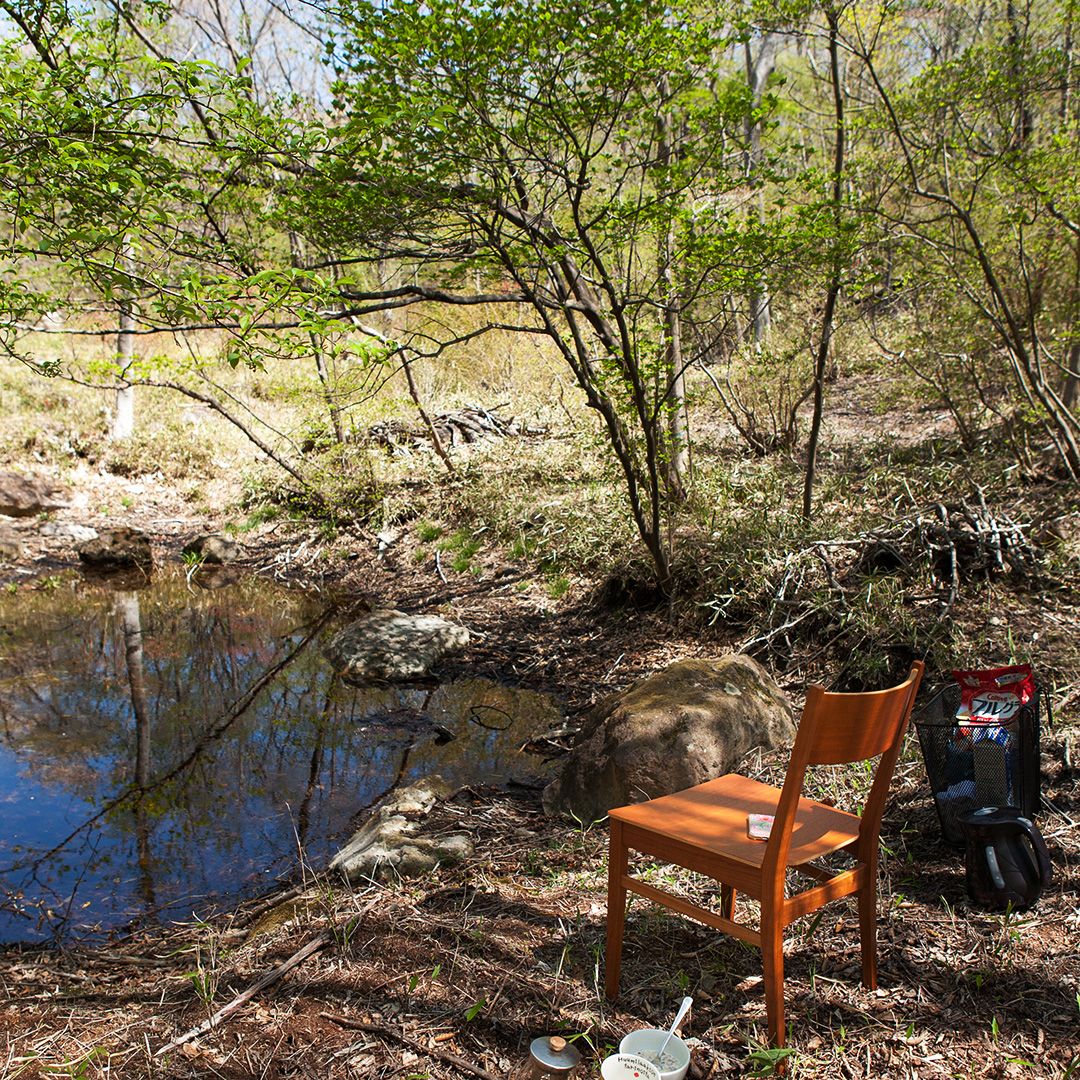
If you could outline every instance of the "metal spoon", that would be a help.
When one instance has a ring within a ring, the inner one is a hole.
[[[693,1002],[693,997],[687,996],[682,999],[680,1007],[664,1041],[656,1053],[656,1059],[658,1066],[663,1052],[679,1024],[690,1008]]]

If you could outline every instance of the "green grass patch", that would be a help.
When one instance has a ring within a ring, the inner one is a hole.
[[[444,533],[444,529],[439,525],[430,521],[422,521],[417,524],[416,529],[416,533],[418,540],[422,543],[429,544],[441,538]]]
[[[559,600],[566,595],[570,588],[571,583],[568,576],[560,572],[554,571],[548,573],[545,578],[545,591],[551,600]]]

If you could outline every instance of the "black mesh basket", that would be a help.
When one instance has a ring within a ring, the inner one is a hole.
[[[955,717],[960,704],[960,686],[954,683],[941,690],[919,713],[914,721],[945,840],[961,846],[965,839],[957,818],[963,813],[985,806],[1016,806],[1028,817],[1036,815],[1040,800],[1040,700],[1043,695],[1037,693],[1006,721],[966,721],[960,726]]]

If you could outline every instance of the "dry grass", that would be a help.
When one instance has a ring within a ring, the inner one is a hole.
[[[525,1077],[529,1040],[555,1031],[576,1039],[583,1056],[581,1080],[598,1076],[598,1063],[633,1027],[666,1023],[684,992],[696,999],[687,1031],[693,1051],[692,1077],[754,1076],[768,1061],[759,956],[753,950],[637,902],[628,921],[622,996],[613,1006],[602,995],[606,832],[540,818],[534,795],[465,790],[437,811],[433,829],[467,830],[477,843],[476,858],[417,882],[349,890],[332,881],[309,879],[296,896],[203,924],[132,938],[107,949],[8,954],[2,971],[8,996],[0,1014],[6,1075],[293,1077]],[[786,965],[791,1077],[1065,1077],[1076,1064],[1080,965],[1072,945],[1077,923],[1075,862],[1080,830],[1058,814],[1044,822],[1060,875],[1032,913],[1006,915],[977,912],[966,900],[956,852],[938,842],[918,761],[912,760],[900,772],[883,839],[891,854],[879,904],[882,989],[870,994],[859,986],[857,917],[852,906],[834,904],[820,922],[805,921],[789,930]],[[162,1054],[162,1048],[227,1003],[306,944],[325,938],[325,945],[209,1033]]]
[[[8,950],[0,964],[0,1071],[4,1076],[344,1078],[521,1078],[530,1038],[559,1031],[577,1038],[585,1056],[580,1080],[596,1080],[599,1060],[630,1028],[669,1020],[683,992],[692,994],[693,1080],[753,1075],[769,1064],[757,953],[641,904],[631,909],[621,999],[612,1007],[602,997],[606,830],[543,819],[533,792],[465,791],[439,810],[435,828],[467,829],[477,842],[477,857],[418,882],[352,891],[298,870],[300,892],[279,909],[226,912],[204,923],[134,932],[102,947]],[[306,521],[246,536],[253,558],[296,584],[367,592],[410,610],[452,610],[477,630],[475,646],[459,668],[561,693],[576,717],[598,697],[681,656],[714,654],[752,641],[763,613],[797,601],[822,607],[848,597],[852,638],[822,619],[814,633],[778,635],[761,653],[794,696],[810,678],[829,678],[852,652],[896,662],[941,612],[941,597],[924,577],[854,585],[855,546],[836,559],[841,590],[827,591],[819,559],[797,596],[787,559],[823,535],[843,536],[998,471],[993,494],[1027,521],[1044,512],[1076,514],[1071,487],[1002,472],[1001,463],[962,461],[922,447],[926,418],[887,381],[852,379],[835,384],[817,533],[796,522],[800,470],[785,460],[748,461],[717,416],[707,384],[694,388],[698,498],[671,537],[699,577],[667,608],[635,607],[636,544],[590,419],[541,356],[534,371],[518,355],[467,357],[421,384],[434,401],[480,386],[490,406],[516,394],[510,410],[537,416],[547,436],[489,444],[462,455],[452,476],[431,455],[364,450],[325,462],[325,472],[371,496],[332,540],[322,523]],[[898,773],[882,839],[889,853],[880,895],[882,989],[872,995],[859,987],[855,913],[843,903],[789,933],[787,966],[793,1078],[1062,1078],[1079,1072],[1080,1001],[1077,747],[1076,536],[1054,555],[1061,588],[1049,594],[1004,580],[968,581],[934,645],[946,659],[1035,660],[1064,706],[1044,740],[1045,830],[1059,874],[1032,914],[990,915],[968,906],[958,853],[941,842],[917,750],[912,747]],[[145,509],[146,521],[165,517],[165,487],[223,523],[244,521],[243,497],[265,495],[275,476],[232,428],[172,398],[146,392],[136,443],[123,449],[103,445],[105,395],[8,369],[0,377],[0,451],[9,464],[46,469],[103,499],[123,493],[112,467],[163,476],[161,502]],[[325,417],[313,373],[235,372],[234,394],[290,438]],[[162,1055],[160,1050],[324,933],[326,944],[205,1036]],[[411,412],[398,385],[357,409],[357,423]],[[460,532],[481,544],[460,572],[437,544]],[[275,561],[310,537],[309,551],[350,553],[354,561]],[[704,625],[728,596],[744,596],[745,606]],[[69,550],[48,550],[38,572],[72,558]],[[566,591],[555,597],[551,573],[565,575]],[[750,767],[775,772],[777,761],[765,758]]]
[[[417,881],[352,890],[297,867],[297,893],[183,926],[134,931],[100,947],[8,950],[1,963],[0,1056],[6,1076],[305,1078],[525,1079],[530,1039],[557,1031],[575,1037],[584,1055],[580,1080],[596,1080],[599,1061],[628,1029],[667,1022],[684,992],[696,999],[688,1031],[694,1050],[692,1079],[756,1075],[767,1063],[760,957],[755,951],[636,900],[629,917],[622,994],[613,1006],[602,998],[607,829],[543,818],[535,791],[465,790],[434,812],[431,829],[468,832],[476,844],[476,857]],[[884,825],[885,862],[879,898],[881,990],[868,994],[859,984],[857,918],[850,903],[833,904],[821,921],[803,920],[787,933],[787,996],[793,1078],[1065,1078],[1076,1065],[1080,966],[1075,947],[1080,908],[1076,681],[1057,690],[1056,722],[1043,739],[1044,792],[1054,806],[1040,816],[1058,873],[1032,913],[1007,915],[977,911],[966,898],[960,853],[941,842],[918,748],[912,739],[897,774]],[[453,598],[454,612],[477,631],[477,645],[443,674],[515,672],[520,683],[562,692],[574,717],[607,692],[682,655],[713,655],[725,646],[716,634],[656,612],[623,609],[610,617],[584,606],[580,590],[558,604],[544,597],[527,563],[509,580],[493,574],[499,555],[486,547],[476,554],[479,573],[444,570],[450,582],[442,587],[432,559],[416,561],[415,547],[438,542],[430,529],[413,529],[378,562],[365,560],[353,584],[409,608]],[[313,941],[323,946],[203,1036],[161,1052]],[[1047,633],[1053,613],[1036,597],[1015,614]],[[775,780],[784,756],[752,754],[745,769]],[[819,779],[842,804],[852,779],[843,771]],[[795,698],[808,675],[791,673],[787,685]],[[295,566],[295,581],[317,569]]]

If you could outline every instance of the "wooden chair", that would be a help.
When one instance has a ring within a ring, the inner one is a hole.
[[[611,811],[605,996],[612,1001],[618,995],[627,890],[757,946],[762,949],[769,1036],[774,1047],[784,1046],[783,931],[789,923],[835,899],[855,893],[858,901],[864,987],[876,988],[876,889],[880,824],[890,784],[924,667],[915,661],[904,683],[885,691],[852,694],[830,693],[810,685],[782,791],[734,773],[664,797]],[[863,761],[881,755],[861,817],[801,797],[807,766]],[[718,914],[628,874],[628,853],[630,849],[714,878],[721,884]],[[736,892],[742,892],[760,901],[760,931],[733,921]],[[767,842],[748,838],[747,818],[750,813],[773,815],[775,820]],[[853,856],[855,865],[836,873],[814,865],[813,861],[838,850]],[[789,866],[819,883],[788,897],[785,883]]]

